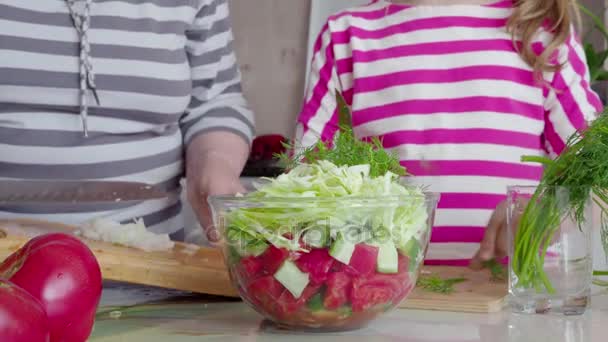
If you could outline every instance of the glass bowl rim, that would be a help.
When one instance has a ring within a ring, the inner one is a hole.
[[[332,203],[341,202],[348,203],[350,202],[355,203],[371,201],[381,201],[384,203],[398,203],[413,199],[422,199],[426,202],[430,202],[439,201],[441,194],[437,192],[423,192],[422,195],[412,194],[414,195],[394,195],[372,196],[349,196],[324,198],[312,197],[298,197],[276,196],[252,198],[246,196],[224,195],[213,195],[208,197],[209,204],[232,203],[236,204],[241,203],[284,203],[293,205],[298,204],[323,203]]]

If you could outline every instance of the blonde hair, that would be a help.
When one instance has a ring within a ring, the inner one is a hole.
[[[514,10],[508,24],[508,28],[514,40],[521,40],[522,44],[518,49],[521,56],[534,70],[538,75],[546,71],[557,71],[562,65],[552,63],[551,59],[556,50],[570,38],[573,26],[580,24],[580,14],[576,0],[516,0]],[[533,48],[533,44],[539,32],[543,28],[547,28],[552,35],[551,41],[547,43],[543,52],[539,55],[534,52]]]

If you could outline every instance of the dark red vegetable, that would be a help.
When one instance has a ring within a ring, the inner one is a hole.
[[[325,282],[335,260],[329,255],[328,249],[313,249],[308,253],[304,253],[297,259],[296,263],[300,270],[309,274],[311,282],[315,284],[321,284]]]
[[[50,341],[50,335],[48,318],[40,302],[26,291],[6,280],[0,278],[0,340],[7,342],[46,342]]]
[[[398,273],[401,274],[407,273],[409,272],[410,264],[410,260],[407,256],[399,254],[398,257]]]
[[[304,306],[312,296],[319,292],[321,285],[309,284],[305,289],[299,298],[296,298],[287,290],[272,276],[264,276],[253,281],[248,287],[247,291],[250,298],[257,306],[267,312],[277,317],[286,317],[290,314],[296,312]]]
[[[402,288],[398,293],[393,299],[393,303],[394,305],[398,305],[411,293],[414,288],[414,284],[408,277],[405,281],[403,286],[402,287]]]
[[[247,292],[254,304],[267,312],[277,315],[280,313],[278,307],[279,303],[279,299],[285,290],[283,286],[272,276],[264,276],[253,281],[247,288]]]
[[[398,258],[398,272],[394,274],[385,274],[375,271],[379,248],[365,244],[357,244],[348,266],[330,256],[327,248],[313,249],[308,252],[290,252],[286,249],[270,246],[260,257],[248,257],[240,259],[236,269],[241,280],[240,284],[246,294],[245,298],[261,313],[276,320],[296,322],[300,319],[325,320],[314,315],[324,312],[332,317],[329,311],[355,319],[370,317],[398,305],[414,288],[408,269],[412,266],[408,257],[400,254]],[[287,258],[293,261],[301,271],[307,273],[310,281],[299,298],[295,298],[281,283],[274,278],[274,274]],[[349,307],[352,311],[352,316],[348,316]],[[316,296],[320,297],[307,305]],[[322,302],[322,309],[319,305],[319,298]]]
[[[37,237],[31,240],[19,250],[7,258],[0,266],[0,276],[7,278],[16,285],[24,289],[40,301],[47,314],[49,322],[52,342],[85,342],[92,330],[95,315],[102,291],[102,280],[100,268],[95,257],[89,248],[81,241],[70,235],[57,233]]]
[[[248,256],[250,257],[245,257],[240,260],[239,271],[242,278],[241,281],[247,282],[247,284],[254,280],[259,276],[260,276],[263,269],[263,263],[261,259],[253,256]]]
[[[296,299],[288,290],[284,291],[280,297],[277,303],[278,304],[277,308],[280,316],[285,316],[296,312],[304,306],[308,301],[312,297],[320,291],[321,285],[317,285],[310,283],[304,290],[300,297]]]
[[[253,141],[251,150],[250,155],[250,160],[254,161],[265,160],[272,160],[275,154],[283,153],[285,150],[284,144],[288,142],[287,138],[281,135],[272,134],[270,135],[264,135],[256,137]]]
[[[367,310],[377,305],[383,305],[391,302],[402,294],[403,288],[407,286],[402,275],[375,274],[368,277],[362,277],[353,279],[351,291],[351,300],[353,312],[359,312]]]
[[[264,269],[268,275],[274,275],[283,263],[289,256],[289,251],[285,249],[275,247],[275,246],[271,245],[260,257],[264,266]]]
[[[376,262],[380,248],[364,244],[357,244],[351,257],[349,264],[344,266],[344,271],[354,276],[367,276],[375,272],[376,268]]]
[[[343,306],[348,302],[351,282],[350,276],[343,272],[336,272],[329,275],[326,285],[325,297],[323,303],[325,308],[331,310],[337,309]]]

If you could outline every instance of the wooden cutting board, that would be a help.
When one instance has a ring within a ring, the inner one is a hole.
[[[120,246],[109,243],[83,239],[95,255],[100,265],[104,279],[192,292],[231,297],[238,297],[238,293],[231,283],[221,252],[217,249],[196,246],[177,242],[172,250],[159,252],[147,252],[137,249]],[[73,227],[59,224],[28,220],[16,220],[8,222],[0,220],[0,230],[10,234],[0,234],[0,260],[3,260],[26,243],[31,238],[13,234],[16,225],[27,227],[32,231],[41,232],[73,231]]]
[[[504,307],[506,301],[507,291],[507,281],[492,281],[490,272],[486,270],[478,271],[463,267],[425,266],[421,272],[420,277],[434,274],[439,276],[443,279],[458,278],[463,278],[468,279],[464,282],[454,285],[454,292],[447,294],[440,294],[431,292],[417,287],[412,293],[400,306],[401,308],[446,311],[478,313],[488,313],[501,311]]]
[[[97,257],[104,279],[192,292],[231,297],[238,297],[238,293],[231,283],[220,250],[177,242],[172,250],[160,252],[149,252],[102,242],[83,239]],[[447,295],[434,293],[418,288],[401,304],[400,308],[447,311],[485,313],[499,311],[503,308],[507,291],[506,282],[491,282],[489,271],[475,271],[462,267],[426,266],[422,271],[421,276],[436,274],[443,278],[467,278],[465,282],[455,285],[453,293]],[[30,238],[13,234],[15,225],[32,229],[38,233],[56,231],[71,232],[75,227],[60,224],[28,220],[16,220],[8,222],[0,220],[0,230],[9,231],[8,235],[0,234],[0,261],[25,244]],[[12,225],[13,229],[7,228]]]

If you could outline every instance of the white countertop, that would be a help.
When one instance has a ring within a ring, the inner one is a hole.
[[[138,306],[122,311],[121,318],[113,319],[105,315],[98,319],[91,341],[127,341],[131,342],[178,341],[285,341],[308,341],[312,339],[320,341],[402,341],[420,342],[424,341],[461,342],[601,342],[608,340],[608,290],[596,288],[591,308],[584,316],[568,317],[560,315],[524,315],[512,314],[508,311],[491,314],[469,314],[431,311],[397,310],[377,320],[368,327],[360,330],[345,333],[317,334],[278,331],[264,322],[259,315],[240,302],[224,302],[211,298],[206,299],[183,297],[164,304]],[[108,287],[104,291],[101,312],[108,306],[152,302],[180,293],[139,287]]]
[[[524,315],[512,314],[508,311],[492,314],[471,314],[429,311],[397,310],[382,317],[365,329],[341,334],[310,334],[279,332],[265,324],[259,315],[240,302],[218,302],[212,299],[202,299],[178,298],[180,304],[144,305],[183,294],[162,290],[138,287],[108,286],[104,291],[102,306],[123,306],[137,304],[131,311],[124,311],[120,319],[98,318],[91,341],[109,342],[202,341],[283,341],[288,339],[292,341],[345,341],[476,342],[608,342],[608,289],[595,288],[591,308],[585,315],[577,317],[566,317],[559,315]],[[194,222],[194,215],[186,208],[186,221],[192,224],[190,231],[191,242],[204,243]],[[596,269],[608,269],[605,257],[599,258],[601,247],[596,244]],[[251,179],[243,179],[243,185],[250,186]]]

